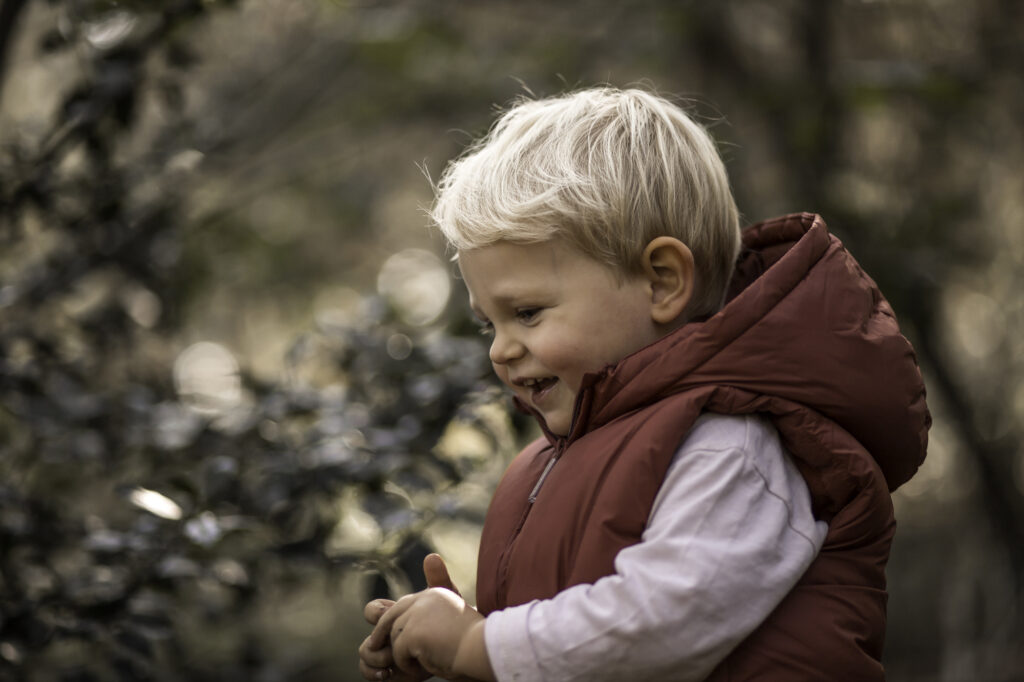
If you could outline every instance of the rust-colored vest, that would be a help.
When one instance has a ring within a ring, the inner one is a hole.
[[[924,457],[930,420],[924,399],[924,388],[910,344],[901,336],[891,310],[877,288],[816,215],[794,213],[744,230],[745,253],[738,269],[734,296],[721,312],[704,322],[690,324],[601,372],[584,377],[570,435],[537,440],[517,456],[499,484],[487,516],[479,553],[477,598],[482,613],[553,596],[561,590],[612,574],[617,551],[640,541],[653,501],[675,452],[700,412],[768,414],[809,486],[816,515],[830,523],[821,554],[773,613],[718,666],[710,680],[883,680],[881,661],[885,624],[885,567],[895,526],[889,492],[910,478]],[[532,503],[528,500],[550,459],[557,458]]]

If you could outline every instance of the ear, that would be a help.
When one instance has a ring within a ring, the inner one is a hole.
[[[679,321],[693,294],[694,284],[694,262],[692,252],[682,241],[672,237],[663,236],[654,239],[646,246],[642,258],[642,266],[649,283],[651,295],[651,315],[654,322],[663,325],[673,325]]]

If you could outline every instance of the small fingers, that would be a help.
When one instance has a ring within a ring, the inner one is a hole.
[[[388,682],[421,682],[431,677],[431,675],[422,669],[412,673],[405,672],[396,668],[389,668],[390,675],[386,675],[383,679],[388,680]]]
[[[400,669],[395,662],[390,645],[381,649],[365,651],[363,647],[360,648],[360,655],[359,670],[364,679],[371,680],[386,680],[390,682],[419,682],[429,676],[425,671],[414,662],[411,666],[407,666],[408,672]]]
[[[405,674],[415,679],[429,678],[431,674],[418,657],[421,652],[411,650],[411,642],[410,637],[415,640],[415,636],[406,632],[406,626],[410,625],[410,615],[405,614],[394,621],[391,631],[391,648],[395,667]]]
[[[391,646],[373,647],[370,644],[370,639],[368,636],[363,642],[359,648],[359,655],[361,662],[365,662],[369,667],[381,669],[395,665]]]
[[[375,649],[379,649],[385,646],[389,641],[391,634],[391,624],[395,618],[389,618],[390,612],[382,615],[375,626],[373,630],[367,638],[365,643],[370,648]]]
[[[422,679],[429,678],[431,674],[412,653],[400,644],[400,640],[396,640],[396,643],[393,649],[395,661],[394,666],[403,677],[407,676],[410,679]],[[395,637],[399,637],[402,633],[398,632]]]
[[[399,679],[394,676],[395,671],[393,667],[379,668],[373,667],[361,660],[359,666],[360,674],[367,680],[388,680],[392,682],[398,682]]]
[[[364,608],[364,618],[370,625],[376,625],[381,617],[395,602],[388,599],[376,599],[367,603]]]
[[[386,645],[391,637],[391,628],[393,624],[411,605],[415,600],[409,595],[396,602],[385,611],[379,618],[373,630],[365,643],[372,649],[379,649]]]

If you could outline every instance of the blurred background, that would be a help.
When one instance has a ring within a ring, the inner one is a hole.
[[[1014,680],[1024,678],[1024,297],[1024,5],[1014,0],[797,0],[488,2],[297,0],[0,0],[0,680],[355,680],[363,601],[420,587],[419,560],[434,549],[449,558],[456,582],[472,595],[476,542],[490,491],[508,459],[533,431],[500,397],[437,234],[426,228],[431,181],[518,94],[543,96],[597,84],[640,85],[680,97],[720,142],[746,222],[795,211],[819,212],[888,296],[919,355],[935,420],[926,464],[894,497],[899,527],[892,553],[886,665],[891,680]]]

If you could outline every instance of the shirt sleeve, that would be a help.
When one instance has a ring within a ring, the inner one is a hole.
[[[594,682],[645,679],[701,680],[767,617],[800,578],[821,548],[828,524],[814,519],[807,485],[780,444],[777,432],[769,422],[757,416],[703,415],[678,450],[656,498],[642,540],[617,554],[614,574],[587,585],[576,585],[547,600],[537,601],[491,613],[485,622],[485,643],[498,682]]]

